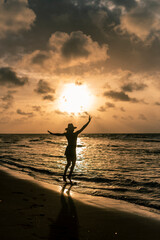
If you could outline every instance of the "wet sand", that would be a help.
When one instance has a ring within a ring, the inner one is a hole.
[[[144,214],[139,214],[133,211],[132,208],[125,210],[125,202],[122,209],[121,204],[119,201],[115,204],[111,205],[112,201],[111,199],[105,201],[105,207],[100,207],[93,204],[92,197],[89,197],[87,201],[83,200],[83,195],[72,194],[72,190],[69,190],[70,185],[58,187],[55,190],[45,187],[33,180],[17,178],[7,173],[3,170],[0,170],[0,240],[26,240],[47,239],[51,240],[58,239],[69,240],[86,239],[99,240],[103,239],[110,240],[144,240],[160,240],[160,220],[146,215]],[[100,197],[98,201],[102,201]]]

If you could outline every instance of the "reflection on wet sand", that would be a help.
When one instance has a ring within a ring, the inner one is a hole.
[[[78,227],[79,227],[77,214],[75,205],[73,200],[70,194],[70,189],[71,191],[72,186],[71,184],[65,183],[63,187],[62,186],[61,197],[61,209],[55,222],[54,221],[51,225],[49,240],[57,239],[60,240],[78,240],[79,238],[79,234]]]

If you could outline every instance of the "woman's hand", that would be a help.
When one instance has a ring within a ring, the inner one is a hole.
[[[89,120],[88,121],[90,122],[92,118],[89,114]]]

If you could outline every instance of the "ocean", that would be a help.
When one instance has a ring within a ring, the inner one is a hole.
[[[72,187],[73,191],[101,197],[123,200],[127,202],[147,207],[152,212],[160,213],[160,134],[83,134],[79,136],[77,144],[77,161],[73,176],[73,179],[78,183]],[[47,182],[58,185],[62,185],[62,177],[66,161],[64,154],[67,143],[65,137],[54,136],[47,134],[0,134],[0,165],[29,175],[40,181]]]

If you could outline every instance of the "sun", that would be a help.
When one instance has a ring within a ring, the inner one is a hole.
[[[72,113],[76,115],[85,112],[89,111],[92,103],[93,98],[89,90],[86,85],[80,84],[82,85],[73,84],[75,83],[69,83],[71,84],[66,84],[62,92],[60,99],[59,106],[59,110],[62,112],[67,112],[68,114],[72,114]]]

